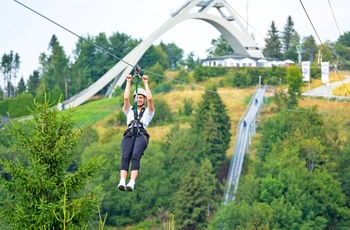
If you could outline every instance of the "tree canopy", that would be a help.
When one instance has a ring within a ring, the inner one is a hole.
[[[33,113],[33,117],[28,126],[14,123],[10,131],[13,136],[13,150],[16,154],[16,160],[4,158],[0,162],[3,176],[1,178],[1,196],[0,200],[2,221],[7,223],[15,229],[62,229],[71,228],[75,226],[84,227],[96,212],[101,200],[101,196],[98,191],[98,186],[88,191],[84,191],[89,180],[97,173],[103,162],[100,156],[92,156],[86,164],[82,164],[75,171],[67,171],[76,157],[75,152],[81,134],[81,130],[75,128],[72,119],[72,110],[63,115],[59,113],[57,109],[52,109],[49,101],[42,104],[37,104],[37,108]]]

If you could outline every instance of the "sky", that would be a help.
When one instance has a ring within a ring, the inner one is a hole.
[[[135,39],[146,39],[167,21],[171,18],[171,15],[189,0],[41,0],[0,0],[0,55],[8,54],[12,51],[19,54],[21,62],[19,76],[27,80],[30,74],[40,66],[38,60],[40,53],[47,52],[49,41],[54,33],[57,37],[59,42],[63,46],[67,56],[73,57],[72,52],[78,39],[76,35],[83,36],[91,35],[96,36],[102,32],[109,36],[117,32],[126,34]],[[350,31],[349,14],[350,0],[225,0],[234,10],[242,23],[247,26],[249,32],[253,34],[259,47],[263,47],[265,38],[273,20],[279,31],[282,31],[289,15],[292,17],[296,30],[302,38],[308,36],[313,35],[319,45],[319,37],[322,43],[327,40],[336,41],[341,34]],[[180,48],[184,50],[185,56],[192,51],[198,58],[206,58],[206,52],[211,46],[212,39],[217,39],[220,35],[216,29],[204,21],[192,19],[180,23],[161,36],[153,45],[157,45],[161,41],[165,43],[174,43]],[[23,4],[76,34],[72,34],[46,19],[27,9]]]

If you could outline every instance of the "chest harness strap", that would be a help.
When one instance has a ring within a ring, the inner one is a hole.
[[[136,134],[136,136],[140,134],[140,128],[144,129],[143,128],[143,124],[140,120],[142,117],[144,113],[145,109],[145,107],[142,107],[139,114],[137,111],[137,108],[136,110],[132,109],[134,113],[134,120],[131,121],[128,126],[132,135],[135,136]],[[137,131],[136,133],[134,132]]]

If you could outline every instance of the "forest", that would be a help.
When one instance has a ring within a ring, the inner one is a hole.
[[[310,103],[300,95],[305,86],[301,79],[301,72],[298,66],[261,69],[204,68],[190,55],[183,60],[183,51],[174,44],[161,44],[150,48],[139,63],[150,77],[150,87],[154,93],[156,112],[149,128],[151,140],[143,157],[135,192],[120,192],[117,187],[121,157],[121,141],[126,121],[122,109],[124,87],[116,89],[112,98],[103,98],[104,89],[94,98],[77,108],[60,111],[54,107],[60,100],[64,100],[79,92],[95,81],[116,62],[113,58],[101,52],[89,43],[79,39],[75,52],[75,62],[70,62],[57,38],[53,35],[49,44],[49,54],[43,53],[40,58],[43,68],[34,71],[27,82],[14,87],[11,80],[15,72],[2,68],[8,87],[2,89],[1,116],[11,116],[11,122],[2,125],[0,136],[0,168],[1,172],[0,225],[3,229],[223,229],[347,229],[350,224],[350,159],[348,102],[313,99]],[[223,204],[223,191],[236,134],[237,125],[250,100],[259,77],[263,75],[263,84],[275,85],[276,91],[272,96],[268,97],[258,125],[258,132],[252,141],[252,148],[247,152],[241,180],[234,200],[227,204]],[[139,41],[122,34],[117,33],[108,38],[103,34],[86,38],[122,57],[128,53]],[[332,47],[341,46],[343,51],[350,49],[350,33],[345,33]],[[312,65],[311,74],[313,85],[320,85],[320,69],[316,60]],[[209,50],[209,55],[218,55],[223,51],[215,48],[218,41],[225,42],[220,39],[213,41],[214,48]],[[332,79],[343,78],[349,72],[334,72]],[[347,67],[350,60],[345,51],[343,55],[343,70]],[[11,60],[19,60],[19,55],[12,53],[3,55]]]

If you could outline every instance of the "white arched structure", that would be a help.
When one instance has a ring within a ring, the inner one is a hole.
[[[124,84],[125,78],[120,76],[125,76],[131,72],[133,68],[152,44],[165,33],[176,25],[188,19],[197,19],[205,21],[215,27],[224,37],[229,43],[235,52],[236,53],[241,55],[250,57],[263,58],[263,54],[259,49],[256,42],[254,40],[238,19],[236,15],[229,5],[223,0],[189,0],[179,10],[172,14],[172,17],[150,36],[142,42],[106,73],[98,80],[86,89],[68,100],[64,102],[64,107],[75,107],[82,104],[108,84],[112,83],[106,95],[106,96],[110,97],[115,87]]]

